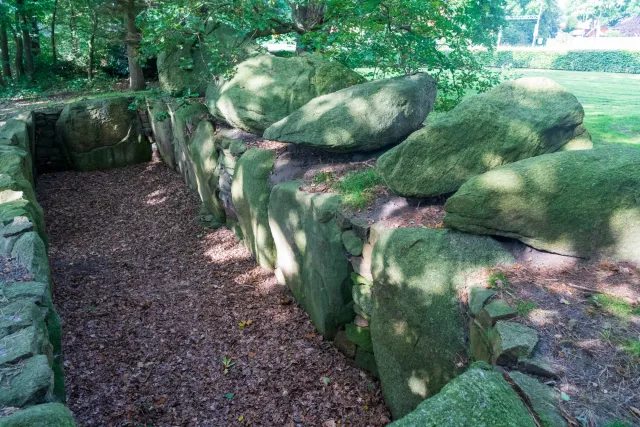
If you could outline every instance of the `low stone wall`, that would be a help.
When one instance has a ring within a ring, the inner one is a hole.
[[[65,402],[65,396],[60,321],[52,303],[51,284],[47,252],[47,244],[42,211],[35,198],[33,161],[35,140],[32,113],[9,120],[0,130],[0,264],[2,268],[0,275],[0,372],[0,418],[0,426],[35,426],[42,425],[75,426],[71,413],[61,404],[51,402]]]

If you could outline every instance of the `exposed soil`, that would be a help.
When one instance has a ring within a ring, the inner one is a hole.
[[[640,355],[628,349],[629,341],[640,340],[640,270],[630,264],[605,262],[597,264],[587,264],[568,257],[548,256],[547,261],[555,259],[555,263],[529,259],[525,254],[521,264],[502,270],[510,283],[499,293],[501,297],[522,310],[522,321],[538,330],[540,337],[537,351],[560,375],[560,379],[548,382],[571,399],[562,403],[567,415],[575,417],[590,426],[619,425],[607,423],[624,420],[632,425],[640,425]],[[615,297],[619,302],[617,310],[605,301]]]
[[[199,210],[199,201],[174,172],[157,162],[120,169],[93,173],[67,172],[40,176],[37,197],[43,206],[51,244],[50,251],[56,306],[63,321],[63,339],[69,405],[80,426],[219,426],[232,425],[309,426],[332,425],[377,426],[389,423],[389,414],[383,403],[377,381],[349,363],[329,342],[316,335],[308,317],[284,292],[271,273],[257,267],[248,250],[238,244],[230,230],[207,231],[194,220]],[[223,358],[231,359],[224,373]]]

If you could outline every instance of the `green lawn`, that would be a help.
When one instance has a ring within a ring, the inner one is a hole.
[[[585,111],[585,125],[591,133],[595,145],[610,144],[629,144],[640,148],[640,75],[592,72],[556,71],[547,70],[515,69],[513,73],[524,77],[535,76],[544,76],[552,79],[566,88],[575,95],[582,104]]]

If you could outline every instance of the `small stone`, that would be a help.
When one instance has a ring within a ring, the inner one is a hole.
[[[553,369],[547,361],[538,356],[534,356],[530,358],[523,357],[518,359],[518,369],[524,372],[540,376],[551,378],[558,378],[559,376],[557,372]]]
[[[352,228],[356,235],[365,242],[367,242],[369,237],[369,233],[370,225],[365,219],[354,218],[350,220]]]
[[[347,357],[353,359],[356,355],[356,344],[351,341],[347,336],[346,332],[343,330],[339,330],[336,334],[334,338],[333,345],[342,353]]]
[[[557,407],[557,403],[559,399],[558,393],[554,389],[543,384],[533,378],[519,372],[511,372],[509,376],[517,385],[528,398],[533,409],[546,426],[562,427],[567,426],[567,423]]]
[[[496,324],[497,321],[510,319],[517,316],[517,311],[503,300],[497,300],[488,304],[481,310],[477,316],[477,320],[486,328],[491,327]]]
[[[373,353],[373,346],[371,338],[371,334],[369,328],[363,328],[356,325],[352,323],[345,325],[346,334],[349,340],[350,340],[364,350]]]
[[[501,320],[496,323],[495,327],[491,330],[490,337],[492,343],[493,355],[494,361],[501,365],[512,360],[529,357],[533,351],[538,341],[538,335],[535,330],[522,324],[514,322],[510,322]]]
[[[348,217],[341,212],[337,212],[335,217],[336,223],[342,230],[346,230],[351,228],[351,223]]]
[[[365,328],[369,327],[369,322],[365,319],[362,317],[358,315],[355,319],[354,322],[355,325],[360,327]]]
[[[470,322],[470,342],[471,354],[476,361],[483,361],[487,363],[492,363],[492,346],[487,329],[481,326],[477,320],[471,319]]]
[[[468,295],[468,303],[471,313],[475,316],[481,311],[485,304],[490,298],[496,294],[496,291],[482,287],[482,286],[475,285],[470,287]]]
[[[363,369],[369,372],[377,378],[379,378],[379,374],[375,358],[373,353],[366,351],[360,347],[357,349],[355,361],[358,366]]]
[[[575,327],[577,323],[577,320],[575,319],[570,319],[568,322],[567,327],[571,332]]]
[[[371,316],[363,311],[362,307],[357,304],[354,304],[354,311],[356,314],[369,321],[371,317]]]
[[[346,249],[350,254],[354,256],[358,256],[362,255],[363,245],[362,241],[356,234],[353,230],[348,230],[343,232],[341,238],[342,238],[342,242]]]

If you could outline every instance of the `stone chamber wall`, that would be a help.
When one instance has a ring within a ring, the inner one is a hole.
[[[359,84],[359,78],[351,79],[352,88],[331,87],[338,95],[329,99],[320,89],[322,76],[335,74],[316,61],[263,59],[251,59],[286,76],[288,68],[311,67],[314,85],[297,78],[303,71],[290,73],[307,92],[293,103],[287,97],[279,107],[260,96],[278,89],[260,87],[255,94],[244,95],[245,83],[229,88],[223,95],[214,86],[207,95],[207,105],[178,99],[149,97],[143,105],[125,96],[85,100],[66,105],[61,112],[45,111],[12,119],[0,129],[0,228],[0,255],[14,273],[1,276],[3,294],[0,333],[1,405],[7,417],[0,419],[0,426],[17,426],[30,417],[62,420],[57,425],[74,425],[70,414],[64,407],[64,386],[61,364],[59,323],[51,302],[45,231],[41,211],[34,197],[34,162],[45,171],[60,168],[80,170],[107,169],[150,160],[153,140],[163,161],[199,194],[206,212],[202,217],[211,228],[228,226],[250,250],[261,267],[272,271],[310,317],[318,331],[355,364],[380,379],[385,400],[398,426],[510,425],[519,426],[563,426],[567,423],[557,410],[558,392],[527,375],[554,376],[536,356],[537,332],[513,320],[516,311],[483,286],[487,268],[515,263],[519,243],[505,243],[484,234],[488,226],[478,225],[467,233],[444,228],[388,228],[383,221],[372,223],[345,211],[337,194],[309,191],[302,180],[314,167],[331,156],[324,151],[308,156],[307,146],[284,151],[255,136],[263,132],[274,140],[309,141],[299,132],[311,132],[324,148],[339,149],[343,142],[351,149],[363,140],[369,151],[410,138],[385,153],[378,161],[395,192],[415,194],[418,178],[433,186],[433,195],[451,192],[487,169],[453,177],[449,188],[408,164],[401,170],[388,165],[421,137],[431,138],[434,127],[420,128],[435,99],[435,84],[423,76]],[[581,106],[562,92],[557,114],[561,119],[553,133],[540,129],[551,146],[538,148],[524,158],[558,150],[570,140],[585,146],[592,144],[582,124]],[[362,135],[343,139],[327,136],[326,124],[305,125],[305,114],[330,105],[334,110],[324,116],[343,136],[352,124]],[[461,190],[448,200],[456,214],[450,222],[459,221],[466,208],[476,209]],[[478,117],[483,110],[467,103],[458,110],[481,132],[483,125]],[[452,116],[435,130],[457,132],[464,127]],[[363,98],[382,108],[345,118],[345,111],[361,111]],[[496,102],[502,102],[516,85],[505,85],[496,89]],[[402,117],[401,123],[383,124],[385,116]],[[342,162],[376,157],[348,154]],[[278,110],[279,117],[258,114],[259,109]],[[528,167],[533,164],[516,156],[508,161]],[[464,153],[461,168],[468,159],[478,158],[477,153]],[[571,153],[547,158],[574,160]],[[495,364],[511,367],[510,372],[495,370]],[[513,155],[513,145],[505,145],[504,152]],[[221,115],[234,129],[219,124]],[[529,109],[520,119],[539,113]],[[412,155],[407,155],[399,161],[412,162]],[[237,116],[237,111],[246,111],[248,117]],[[537,125],[553,120],[536,120]],[[508,126],[491,134],[508,131]],[[373,137],[366,130],[376,128]]]

